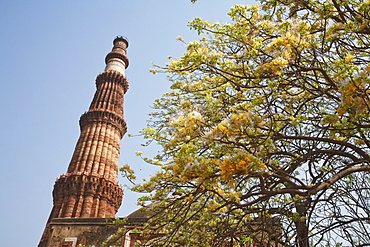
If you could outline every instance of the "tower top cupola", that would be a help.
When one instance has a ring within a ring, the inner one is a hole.
[[[117,45],[118,46],[123,43],[121,43],[121,42],[125,43],[125,47],[124,49],[128,48],[129,45],[128,40],[126,37],[122,36],[118,36],[114,39],[113,44],[115,46]]]
[[[125,74],[125,70],[129,65],[129,60],[127,56],[126,55],[126,50],[128,46],[128,42],[127,39],[122,36],[118,36],[114,39],[113,43],[113,47],[111,52],[106,55],[105,60],[106,65],[105,70],[105,71],[110,70],[115,70],[123,74],[124,75]]]

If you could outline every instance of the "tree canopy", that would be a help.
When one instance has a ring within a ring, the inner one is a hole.
[[[163,237],[151,241],[150,245],[173,246],[219,246],[223,244],[240,245],[253,241],[272,246],[358,246],[370,243],[370,117],[370,60],[370,0],[261,0],[260,5],[249,6],[235,5],[228,14],[231,19],[230,23],[213,23],[197,18],[188,25],[199,34],[199,40],[187,43],[181,37],[177,38],[186,44],[186,51],[181,58],[170,58],[169,64],[151,69],[153,73],[164,71],[172,83],[171,90],[155,102],[151,120],[143,133],[148,142],[157,142],[163,149],[156,157],[144,159],[149,163],[160,166],[160,170],[148,180],[134,186],[133,190],[148,193],[139,200],[143,204],[154,203],[147,233],[163,234]],[[127,166],[121,169],[129,178],[133,178],[133,171]]]

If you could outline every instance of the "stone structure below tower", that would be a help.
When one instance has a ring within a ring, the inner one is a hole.
[[[126,53],[128,43],[126,39],[120,36],[114,39],[112,52],[108,53],[105,59],[106,66],[104,71],[96,77],[96,91],[88,111],[81,116],[79,122],[81,132],[66,174],[59,177],[55,183],[53,193],[53,207],[44,232],[38,247],[53,247],[57,246],[66,247],[76,245],[74,238],[85,239],[89,236],[82,236],[86,232],[103,231],[110,232],[113,228],[108,223],[104,223],[105,218],[114,218],[121,204],[124,192],[118,182],[118,164],[120,153],[120,141],[126,132],[126,124],[123,117],[124,95],[128,88],[128,82],[125,76],[125,71],[129,63]],[[79,227],[71,228],[75,222]],[[80,236],[72,236],[74,233]],[[58,229],[58,233],[54,232]]]

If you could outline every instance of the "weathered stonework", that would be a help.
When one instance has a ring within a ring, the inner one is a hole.
[[[115,235],[119,227],[124,227],[126,230],[117,241],[117,245],[109,245],[112,247],[133,247],[138,240],[148,240],[136,232],[134,229],[142,228],[147,221],[147,213],[141,210],[137,210],[127,216],[125,225],[118,225],[114,223],[115,219],[109,218],[58,218],[52,219],[49,223],[50,231],[49,242],[48,246],[57,247],[78,247],[78,245],[101,247],[103,242],[107,240],[111,236]]]
[[[54,203],[59,213],[55,218],[95,218],[114,217],[121,204],[123,195],[121,187],[102,177],[81,175],[72,175],[68,176],[61,176],[56,182],[54,186],[53,196],[54,198]]]
[[[117,231],[118,227],[112,223],[112,220],[108,219],[108,220],[100,218],[56,218],[58,219],[53,219],[49,222],[50,228],[51,233],[49,239],[49,246],[58,247],[66,246],[71,247],[75,247],[79,245],[79,244],[89,246],[101,247],[103,242],[110,236]]]
[[[81,132],[66,174],[56,180],[53,192],[53,207],[44,232],[38,247],[49,247],[59,246],[58,241],[70,242],[73,238],[90,240],[84,234],[101,228],[101,224],[95,225],[103,218],[113,218],[121,205],[123,194],[122,188],[118,183],[118,164],[120,153],[120,141],[126,132],[127,127],[123,116],[124,110],[124,96],[129,86],[124,74],[129,62],[125,52],[129,44],[124,37],[118,37],[113,42],[114,46],[111,52],[107,54],[105,60],[106,64],[105,71],[99,74],[96,79],[96,91],[88,111],[82,115],[79,122]],[[69,225],[72,221],[66,220],[73,218],[81,218],[72,222],[86,222],[76,229]],[[90,231],[86,223],[90,221],[85,218],[93,218]],[[103,234],[104,238],[95,240],[102,242],[108,236]]]

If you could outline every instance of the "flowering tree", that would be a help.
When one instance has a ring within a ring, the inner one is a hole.
[[[370,243],[370,191],[370,111],[370,65],[369,61],[370,43],[370,2],[366,0],[261,0],[261,6],[249,6],[235,5],[228,14],[232,20],[230,24],[211,23],[197,18],[190,23],[190,28],[198,32],[200,39],[186,44],[188,49],[180,59],[171,58],[167,66],[151,69],[153,73],[164,69],[172,82],[171,91],[155,102],[151,123],[143,132],[149,142],[154,141],[163,147],[162,153],[146,161],[161,167],[160,171],[149,180],[135,186],[133,190],[150,193],[139,200],[144,204],[153,203],[149,232],[161,233],[163,237],[151,241],[150,245],[173,246],[201,246],[242,245],[252,241],[270,246],[318,246],[347,244],[353,246]],[[122,170],[132,177],[132,170],[126,166]]]

